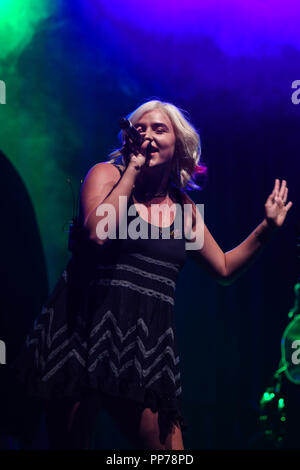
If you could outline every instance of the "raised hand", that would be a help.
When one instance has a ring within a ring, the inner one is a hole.
[[[293,203],[291,201],[286,204],[287,199],[288,195],[288,189],[286,185],[286,180],[282,180],[281,187],[280,184],[280,179],[275,180],[274,188],[272,192],[267,199],[265,206],[265,217],[268,223],[276,227],[280,227],[283,223],[286,217],[287,212],[291,208]]]

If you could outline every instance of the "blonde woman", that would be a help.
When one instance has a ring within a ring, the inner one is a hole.
[[[110,160],[93,166],[86,176],[81,191],[79,214],[70,236],[71,260],[44,308],[27,340],[26,352],[21,359],[22,367],[30,369],[29,380],[36,395],[45,396],[50,448],[90,448],[98,411],[103,407],[107,409],[134,449],[184,450],[182,433],[186,426],[182,405],[182,388],[178,347],[173,316],[175,287],[178,274],[188,253],[221,284],[231,283],[245,268],[262,247],[274,230],[282,225],[292,202],[287,203],[288,190],[285,181],[276,180],[273,190],[265,204],[265,218],[243,243],[229,252],[223,252],[206,227],[197,207],[185,192],[188,188],[200,189],[197,176],[205,174],[205,167],[200,164],[200,142],[198,134],[181,111],[172,104],[155,100],[144,103],[127,117],[141,136],[141,145],[137,145],[123,133],[123,147],[110,155]],[[199,246],[186,250],[187,244],[195,241],[201,230],[204,236]],[[186,204],[192,206],[192,211],[183,211]]]

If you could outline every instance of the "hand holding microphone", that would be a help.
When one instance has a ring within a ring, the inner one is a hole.
[[[148,148],[150,144],[150,141],[144,139],[144,138],[137,130],[128,119],[122,118],[120,121],[120,128],[124,131],[126,135],[125,140],[125,144],[122,149],[123,154],[126,162],[126,166],[133,165],[136,169],[146,165],[149,159],[147,152]]]

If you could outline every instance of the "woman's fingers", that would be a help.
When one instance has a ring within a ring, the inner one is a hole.
[[[280,181],[279,179],[275,179],[275,183],[274,188],[275,194],[278,194],[280,185]]]
[[[286,180],[282,180],[282,182],[280,186],[280,181],[279,179],[275,179],[275,182],[273,190],[269,198],[274,199],[277,197],[281,198],[283,201],[285,203],[287,199],[288,191],[287,184]]]
[[[281,186],[279,193],[279,197],[283,199],[285,193],[286,185],[286,180],[283,180]]]

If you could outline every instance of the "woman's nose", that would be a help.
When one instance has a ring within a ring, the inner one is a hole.
[[[146,133],[144,139],[145,140],[150,140],[148,141],[152,142],[153,138],[151,134],[150,133]]]
[[[144,135],[144,139],[147,140],[152,141],[153,139],[152,135],[152,131],[150,127],[149,127],[145,129]]]

